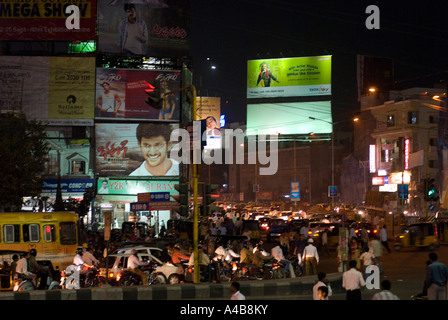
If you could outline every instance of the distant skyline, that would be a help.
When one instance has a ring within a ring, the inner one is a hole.
[[[227,1],[193,0],[191,4],[191,53],[193,60],[194,81],[200,96],[221,96],[221,109],[229,122],[246,121],[246,78],[247,60],[271,58],[306,56],[328,54],[333,55],[332,77],[333,105],[334,121],[341,120],[349,116],[360,107],[357,101],[356,64],[356,56],[360,54],[394,58],[394,78],[398,86],[412,85],[420,78],[432,74],[436,80],[439,72],[448,71],[448,40],[447,3],[440,1],[422,2],[392,1],[381,1],[374,3],[363,1],[329,1],[319,0],[313,1],[233,0]],[[376,4],[380,10],[380,30],[367,30],[365,23],[369,15],[365,13],[367,6]],[[213,64],[217,69],[210,69]]]

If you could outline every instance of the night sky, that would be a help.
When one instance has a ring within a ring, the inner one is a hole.
[[[360,54],[394,58],[394,78],[398,88],[412,85],[429,75],[443,78],[442,72],[448,70],[448,3],[444,1],[351,1],[255,0],[191,0],[191,53],[193,61],[194,81],[200,96],[221,96],[221,112],[226,115],[227,121],[246,121],[246,78],[247,60],[332,54],[333,121],[337,121],[351,117],[354,111],[358,110],[356,74],[356,55]],[[380,9],[380,30],[367,30],[365,23],[369,15],[365,12],[368,5],[374,4]],[[209,69],[212,64],[217,65],[215,70]]]

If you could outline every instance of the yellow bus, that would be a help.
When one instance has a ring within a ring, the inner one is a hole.
[[[32,249],[37,249],[37,260],[51,260],[54,269],[59,270],[64,270],[68,265],[72,264],[76,249],[78,246],[78,215],[73,212],[18,212],[16,213],[0,213],[0,250],[28,251]]]

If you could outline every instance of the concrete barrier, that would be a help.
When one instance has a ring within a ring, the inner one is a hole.
[[[168,285],[121,287],[88,288],[76,290],[62,290],[40,291],[16,292],[6,292],[0,293],[0,300],[158,300],[211,299],[229,299],[230,295],[230,282],[216,284],[212,283]],[[253,281],[240,281],[241,286],[240,291],[245,295],[248,300],[253,300],[265,298],[266,296],[287,295],[308,295],[312,294],[312,289],[317,281],[317,276],[307,276],[290,279],[271,280]],[[327,279],[331,286],[334,293],[340,293],[345,292],[342,287],[342,273],[334,273],[332,274],[327,274]]]

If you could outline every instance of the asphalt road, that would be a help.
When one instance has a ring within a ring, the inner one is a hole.
[[[401,249],[401,251],[394,251],[392,243],[388,244],[392,250],[389,255],[385,249],[381,259],[384,271],[381,275],[380,280],[387,279],[392,283],[391,291],[397,295],[402,300],[410,300],[412,296],[422,292],[424,281],[426,277],[426,262],[428,259],[429,250],[414,248]],[[321,254],[318,272],[334,273],[338,272],[337,268],[338,264],[335,250],[330,250],[330,256]],[[439,261],[445,263],[448,267],[448,244],[443,244],[433,252],[438,253]],[[266,296],[265,299],[308,300],[312,300],[312,295],[290,296]],[[363,288],[361,297],[365,300],[370,300],[374,294],[380,290],[370,289]],[[335,294],[330,300],[345,300],[345,293],[341,294]]]

